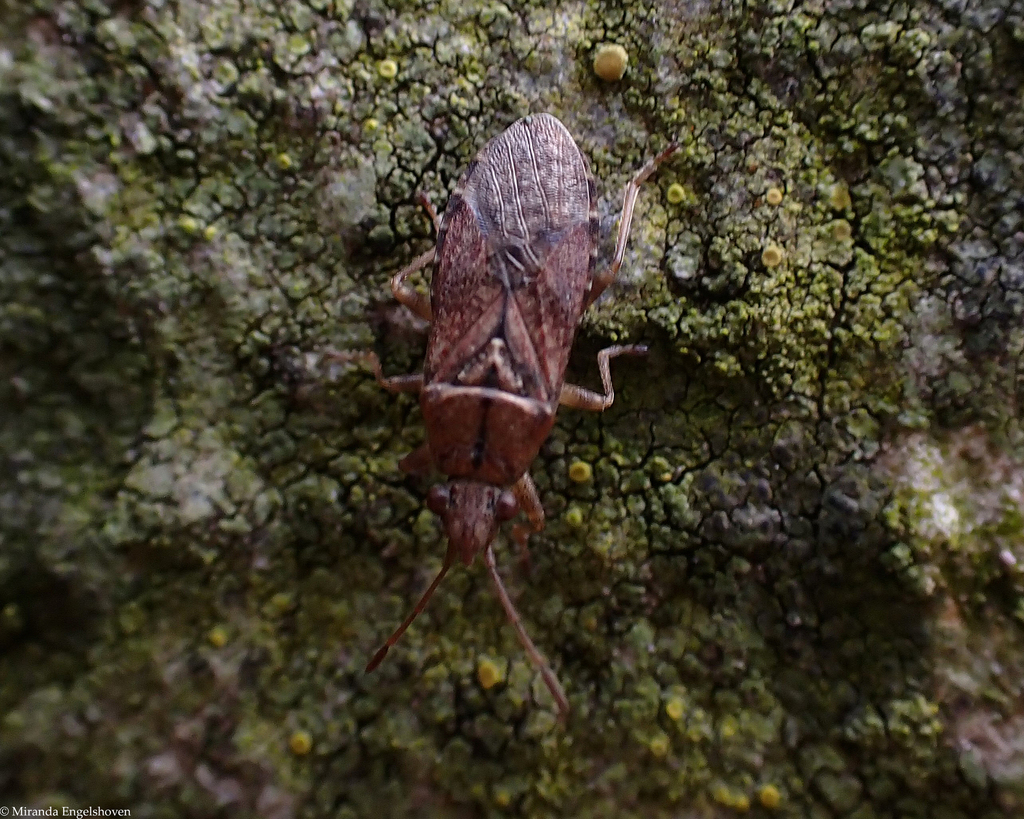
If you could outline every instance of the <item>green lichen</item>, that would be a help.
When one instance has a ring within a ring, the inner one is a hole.
[[[8,5],[0,53],[0,410],[0,648],[0,765],[8,804],[124,807],[152,815],[235,813],[265,816],[479,815],[997,817],[1021,812],[1024,595],[1018,359],[1024,348],[1019,202],[1024,186],[1020,17],[995,5],[942,10],[918,2],[876,10],[770,3],[648,8],[639,4],[333,2],[121,4],[42,0]],[[390,301],[388,276],[430,244],[431,226],[416,197],[422,191],[439,207],[480,145],[519,115],[548,109],[563,119],[593,164],[603,229],[613,235],[622,189],[639,166],[674,139],[682,148],[642,189],[621,278],[583,320],[568,377],[594,388],[597,350],[616,341],[644,341],[651,354],[614,369],[616,404],[602,415],[564,411],[532,470],[548,517],[525,562],[498,542],[500,568],[532,637],[557,669],[573,708],[566,726],[507,623],[481,566],[453,569],[429,607],[372,677],[363,666],[440,567],[445,544],[423,501],[426,484],[402,478],[397,461],[424,440],[415,398],[385,394],[366,374],[323,353],[375,347],[389,373],[414,371],[423,359],[425,329]],[[593,51],[600,42],[622,43],[630,71],[612,86],[593,75]]]

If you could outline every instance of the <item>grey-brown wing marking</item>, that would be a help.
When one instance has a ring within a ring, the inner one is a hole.
[[[425,368],[427,380],[479,377],[488,372],[494,386],[522,385],[517,394],[548,400],[557,395],[589,280],[594,221],[592,211],[593,186],[585,160],[563,125],[552,116],[543,114],[519,120],[485,146],[458,185],[442,220],[431,292],[434,327],[445,327],[444,337],[432,332]],[[484,348],[493,337],[506,341],[507,349]],[[496,362],[489,372],[487,361]]]
[[[560,390],[572,343],[581,314],[589,280],[589,257],[590,235],[589,224],[578,225],[555,238],[544,254],[543,263],[536,276],[512,293],[509,301],[514,301],[522,318],[523,330],[528,336],[546,385],[549,396],[556,400]],[[510,323],[506,320],[506,334]]]
[[[450,380],[456,363],[451,360],[457,350],[460,355],[471,354],[485,343],[500,322],[502,301],[506,288],[490,273],[488,260],[489,250],[475,214],[467,201],[456,191],[449,202],[442,224],[442,234],[438,243],[431,285],[431,306],[433,320],[424,367],[424,377],[429,382],[434,379]]]
[[[591,202],[588,167],[583,156],[565,127],[553,116],[542,114],[520,120],[494,139],[481,152],[477,168],[486,167],[487,174],[476,173],[472,181],[467,183],[465,192],[479,218],[482,231],[494,244],[516,246],[535,266],[541,260],[533,251],[542,236],[559,233],[579,222],[589,220]]]

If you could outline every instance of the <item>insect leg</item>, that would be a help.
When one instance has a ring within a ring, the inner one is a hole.
[[[428,444],[424,443],[402,458],[399,462],[399,467],[404,473],[416,476],[421,476],[429,472],[433,465],[433,460]]]
[[[525,473],[511,488],[520,509],[526,516],[528,520],[527,524],[515,523],[512,530],[512,536],[515,543],[518,556],[524,572],[528,575],[532,575],[532,566],[528,544],[528,539],[531,533],[537,533],[543,530],[545,523],[545,514],[535,485],[529,473]]]
[[[531,566],[528,545],[528,538],[531,533],[537,533],[543,530],[545,523],[545,514],[535,485],[529,473],[525,473],[511,488],[520,508],[529,520],[527,524],[518,523],[513,526],[512,535],[517,547],[520,559],[528,574],[531,570]]]
[[[441,223],[437,212],[429,198],[425,193],[420,192],[417,196],[417,199],[427,212],[431,219],[436,233],[440,232]]]
[[[377,382],[384,388],[393,393],[406,392],[419,392],[423,386],[423,374],[413,374],[384,377],[378,356],[374,352],[368,351],[347,352],[325,351],[325,357],[342,363],[361,362],[369,365],[372,369]]]
[[[635,205],[641,184],[651,176],[660,164],[678,150],[679,145],[674,143],[652,159],[634,175],[633,179],[626,185],[614,256],[609,267],[595,275],[592,281],[590,290],[585,300],[584,309],[588,307],[597,299],[616,277],[622,262],[629,233]]]
[[[409,626],[414,620],[425,608],[434,592],[448,571],[454,559],[456,551],[449,542],[449,544],[442,567],[438,574],[416,605],[413,610],[375,654],[367,665],[365,671],[372,672],[383,660],[392,646],[398,641]]]
[[[640,355],[647,353],[647,347],[643,345],[610,346],[598,352],[598,366],[604,390],[603,394],[595,392],[573,384],[564,384],[560,396],[559,403],[564,406],[594,411],[602,411],[611,406],[614,400],[614,389],[611,377],[609,363],[611,359],[623,354]]]
[[[538,670],[557,704],[563,720],[570,709],[566,695],[550,665],[529,637],[498,573],[491,543],[484,550],[485,562],[500,600],[504,608],[508,618],[529,658]]]
[[[405,283],[405,279],[413,273],[423,268],[433,260],[435,251],[432,249],[420,255],[407,266],[393,276],[391,280],[391,288],[395,299],[408,308],[415,314],[429,322],[432,318],[429,296],[417,291]]]

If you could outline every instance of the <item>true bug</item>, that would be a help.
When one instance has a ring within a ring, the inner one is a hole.
[[[549,113],[521,118],[487,143],[466,170],[450,198],[441,221],[424,199],[437,231],[436,245],[394,276],[390,284],[395,298],[431,325],[423,374],[384,377],[375,353],[355,354],[370,364],[380,385],[393,392],[419,392],[428,441],[400,461],[402,470],[419,475],[434,467],[450,479],[430,489],[426,505],[442,518],[449,545],[440,572],[409,615],[367,664],[372,672],[422,610],[458,555],[467,566],[481,550],[498,596],[520,640],[565,715],[568,699],[551,668],[528,636],[498,574],[491,545],[499,525],[523,510],[529,523],[514,526],[513,535],[524,546],[529,533],[543,529],[544,512],[528,469],[553,426],[557,405],[601,411],[615,400],[608,362],[617,355],[647,352],[642,345],[608,347],[597,354],[603,394],[562,382],[569,354],[582,313],[612,282],[621,264],[639,187],[677,147],[672,145],[645,165],[626,187],[614,257],[606,271],[595,273],[599,238],[595,188],[588,162],[563,124]],[[408,276],[434,262],[429,299],[405,284]]]

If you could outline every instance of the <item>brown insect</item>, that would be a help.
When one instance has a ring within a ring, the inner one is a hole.
[[[526,652],[540,672],[564,716],[568,709],[567,697],[550,666],[530,639],[498,573],[491,545],[500,524],[523,510],[529,523],[515,525],[513,535],[523,548],[529,533],[542,531],[545,513],[527,470],[553,426],[558,404],[601,412],[615,400],[608,362],[617,355],[646,353],[642,345],[608,347],[597,354],[603,394],[562,382],[581,313],[610,285],[621,265],[639,187],[678,146],[672,145],[644,166],[626,187],[614,258],[607,270],[594,274],[599,241],[594,182],[587,161],[564,125],[548,113],[522,118],[486,144],[462,176],[440,221],[427,200],[423,200],[437,228],[437,244],[392,278],[394,298],[432,324],[423,373],[385,378],[375,353],[356,354],[372,366],[378,382],[391,392],[419,392],[428,441],[400,461],[402,470],[419,475],[434,467],[450,479],[430,489],[426,505],[442,519],[449,543],[442,568],[411,613],[367,664],[372,672],[424,607],[457,556],[468,566],[481,550],[497,594]],[[429,299],[406,284],[408,276],[434,262]]]

